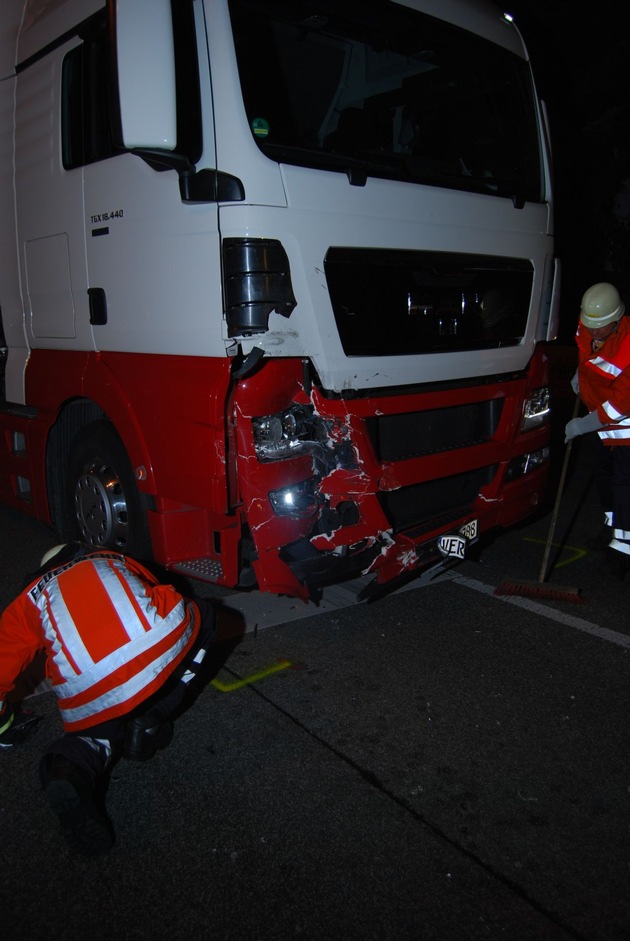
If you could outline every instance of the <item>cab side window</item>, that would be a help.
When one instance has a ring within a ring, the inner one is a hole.
[[[113,112],[110,91],[110,61],[105,23],[101,22],[90,26],[86,31],[81,44],[70,51],[63,60],[62,79],[62,158],[64,169],[77,168],[112,156],[119,151],[114,142],[112,130]]]

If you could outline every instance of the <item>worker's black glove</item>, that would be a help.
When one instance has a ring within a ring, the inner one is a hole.
[[[27,710],[23,710],[19,707],[7,703],[4,711],[0,716],[0,749],[10,748],[28,740],[34,732],[37,724],[41,717]]]
[[[600,429],[604,427],[597,414],[596,409],[583,416],[571,419],[567,424],[565,430],[565,443],[577,436]]]

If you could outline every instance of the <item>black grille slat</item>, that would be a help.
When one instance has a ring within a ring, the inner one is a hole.
[[[471,471],[421,483],[378,494],[381,506],[395,533],[415,527],[427,531],[444,523],[444,518],[455,520],[468,514],[482,487],[490,483],[496,475],[498,465],[489,465]]]
[[[503,398],[477,402],[445,408],[424,410],[419,412],[372,417],[366,420],[366,427],[375,452],[380,461],[396,462],[476,445],[492,439],[497,429],[504,402]]]

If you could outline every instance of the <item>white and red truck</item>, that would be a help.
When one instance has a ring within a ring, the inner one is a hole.
[[[446,560],[460,558],[482,534],[524,519],[542,501],[549,461],[549,387],[544,343],[556,334],[559,274],[554,252],[550,160],[543,106],[537,96],[526,50],[515,24],[491,3],[447,0],[3,0],[0,27],[0,500],[52,525],[60,534],[143,557],[205,581],[309,598],[327,583],[368,572],[377,591]]]

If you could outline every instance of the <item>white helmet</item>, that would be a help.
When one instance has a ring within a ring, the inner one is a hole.
[[[595,329],[603,327],[621,319],[625,312],[625,307],[617,289],[612,284],[605,282],[600,282],[589,287],[582,297],[580,313],[580,320],[588,328]]]
[[[42,558],[40,564],[40,568],[44,566],[60,552],[68,544],[58,544],[46,552]]]

